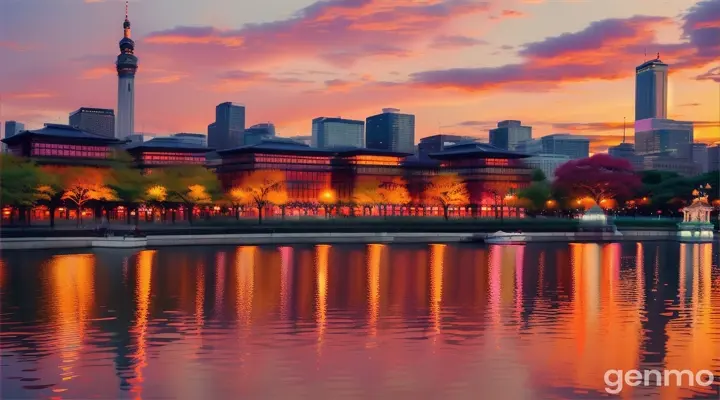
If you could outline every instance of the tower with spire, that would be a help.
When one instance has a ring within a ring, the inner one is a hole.
[[[119,43],[120,53],[117,57],[116,63],[116,67],[118,75],[118,100],[115,132],[117,139],[125,139],[134,133],[134,93],[135,95],[134,81],[135,75],[138,68],[138,59],[134,54],[135,44],[131,37],[131,25],[128,16],[128,4],[126,0],[126,13],[123,25],[124,34]]]

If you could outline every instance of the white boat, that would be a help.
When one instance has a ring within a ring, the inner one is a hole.
[[[488,234],[484,241],[489,244],[522,244],[526,243],[526,236],[521,233],[511,233],[500,231],[497,232],[490,234]]]

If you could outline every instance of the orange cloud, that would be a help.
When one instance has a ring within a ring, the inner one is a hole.
[[[524,17],[526,14],[520,11],[507,9],[501,11],[501,16],[509,18],[520,17]]]
[[[44,99],[48,98],[55,97],[55,93],[43,92],[30,92],[28,93],[10,93],[6,96],[10,99]]]
[[[98,79],[110,75],[114,75],[115,71],[112,67],[108,66],[109,67],[95,67],[88,69],[84,70],[81,75],[83,79]]]

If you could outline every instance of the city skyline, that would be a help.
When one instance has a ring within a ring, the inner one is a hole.
[[[417,116],[415,141],[441,132],[484,137],[499,120],[518,119],[533,127],[534,138],[554,133],[574,133],[592,138],[595,152],[622,141],[622,117],[632,118],[634,105],[634,68],[659,52],[664,62],[670,65],[668,118],[695,121],[695,140],[709,142],[720,139],[718,93],[720,85],[707,78],[720,57],[720,46],[712,39],[720,35],[720,0],[678,1],[671,4],[653,4],[652,12],[645,12],[648,1],[608,7],[590,3],[509,1],[394,1],[392,7],[379,0],[318,2],[289,0],[258,10],[222,0],[209,1],[205,6],[185,2],[172,8],[169,1],[131,1],[134,37],[143,60],[137,86],[135,131],[168,132],[204,131],[217,103],[233,101],[247,104],[248,125],[272,120],[284,136],[309,133],[312,119],[324,115],[363,120],[381,108],[395,107]],[[0,85],[4,90],[2,119],[23,121],[32,129],[82,106],[114,108],[117,86],[113,60],[117,53],[117,26],[123,15],[124,1],[68,2],[61,5],[45,0],[35,0],[30,8],[26,2],[10,1],[1,25],[8,31],[0,46],[15,62],[0,75]],[[574,18],[557,21],[553,13],[559,10]],[[40,2],[49,13],[32,14]],[[83,15],[68,30],[67,21]]]

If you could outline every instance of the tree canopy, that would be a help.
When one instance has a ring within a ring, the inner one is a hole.
[[[7,154],[0,154],[0,201],[5,204],[17,207],[31,206],[39,199],[38,194],[43,197],[48,193],[38,193],[38,187],[42,185],[46,182],[46,177],[43,172],[33,162]]]
[[[432,177],[426,186],[425,191],[425,198],[432,204],[438,204],[443,208],[445,220],[449,219],[448,212],[450,206],[463,206],[469,204],[469,195],[465,184],[457,174],[441,174]]]
[[[589,197],[598,204],[604,199],[614,199],[620,197],[630,197],[641,185],[640,179],[634,171],[632,165],[626,160],[609,156],[605,154],[597,154],[588,158],[572,160],[558,167],[555,173],[555,179],[553,186],[559,190],[568,192],[572,196],[581,197]]]

